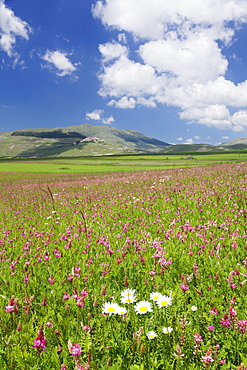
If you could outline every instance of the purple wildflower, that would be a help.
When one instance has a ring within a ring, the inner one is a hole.
[[[34,343],[33,347],[37,348],[36,349],[38,354],[39,354],[43,351],[46,351],[46,346],[47,342],[44,336],[43,325],[42,325],[41,329],[40,329],[37,337],[34,341]]]

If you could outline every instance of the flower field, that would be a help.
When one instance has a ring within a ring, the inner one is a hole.
[[[247,163],[237,163],[146,172],[76,175],[19,175],[15,179],[7,174],[1,175],[0,190],[0,257],[1,261],[0,290],[1,315],[0,369],[67,370],[89,370],[214,369],[247,369],[247,206]]]

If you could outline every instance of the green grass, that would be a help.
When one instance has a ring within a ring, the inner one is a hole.
[[[246,192],[247,162],[153,171],[89,174],[51,174],[0,172],[0,253],[1,267],[0,290],[0,370],[171,370],[242,370],[247,367],[247,309]],[[44,161],[42,165],[65,167],[66,161]],[[105,166],[115,160],[116,169],[121,158],[98,159]],[[136,158],[124,158],[125,163],[136,163]],[[70,164],[76,167],[81,162],[71,159]],[[163,295],[162,300],[157,302],[153,296]],[[32,165],[39,167],[42,163],[33,161]],[[88,157],[88,167],[95,162]],[[153,161],[145,157],[140,163]],[[21,161],[20,165],[29,165],[28,161]],[[10,167],[18,162],[9,162]]]
[[[187,167],[213,164],[243,162],[247,161],[247,153],[233,153],[202,154],[202,153],[195,155],[193,159],[188,159],[188,155],[184,153],[169,155],[120,155],[110,156],[88,157],[52,158],[34,159],[5,159],[0,162],[0,172],[44,173],[66,173],[70,174],[77,173],[88,173],[111,172],[160,170],[178,167]]]

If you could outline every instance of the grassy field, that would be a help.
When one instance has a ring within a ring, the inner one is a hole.
[[[247,162],[182,168],[175,168],[151,171],[79,174],[0,173],[0,256],[1,266],[0,289],[0,370],[6,370],[185,370],[242,370],[247,368],[247,255],[246,232],[247,190]],[[52,161],[46,164],[52,168]]]
[[[214,154],[204,153],[198,153],[193,155],[193,159],[188,159],[188,154],[158,155],[134,155],[82,157],[66,158],[22,159],[5,159],[0,161],[0,172],[12,172],[35,173],[72,173],[93,173],[114,172],[159,170],[180,167],[187,167],[214,164],[243,162],[247,161],[247,152],[240,153],[233,152],[229,153],[220,153]]]

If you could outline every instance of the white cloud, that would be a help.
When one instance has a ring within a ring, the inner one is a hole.
[[[247,5],[245,1],[239,0],[180,0],[175,0],[171,1],[167,0],[98,0],[93,8],[93,15],[101,19],[103,24],[121,30],[133,33],[137,37],[149,39],[160,39],[166,34],[171,25],[176,25],[181,28],[182,26],[184,32],[194,25],[199,25],[206,28],[213,25],[221,37],[225,39],[224,25],[226,21],[242,21],[246,19],[246,15]]]
[[[14,51],[14,47],[16,43],[16,38],[21,37],[27,40],[31,31],[31,27],[27,23],[16,16],[12,10],[6,7],[4,1],[0,0],[0,48],[7,53],[9,57],[16,57],[19,55]]]
[[[198,120],[204,118],[209,118],[222,120],[227,119],[229,119],[230,115],[230,114],[227,108],[223,105],[220,105],[216,104],[214,105],[208,105],[200,108],[196,107],[192,107],[185,110],[180,114],[180,118],[184,119],[193,120]]]
[[[182,141],[183,139],[184,138],[180,137],[175,140],[179,141]]]
[[[123,55],[127,55],[128,51],[128,49],[120,44],[115,42],[107,42],[109,43],[101,44],[99,46],[99,51],[101,52],[104,62],[108,62],[109,61],[120,57]]]
[[[105,112],[103,111],[105,110],[97,109],[91,112],[87,112],[86,115],[86,119],[89,120],[95,120],[100,122],[104,124],[111,124],[116,120],[112,117],[114,116],[104,117]]]
[[[106,118],[102,118],[102,123],[104,124],[108,124],[111,125],[114,121],[115,123],[115,118],[114,120],[113,116],[110,116]]]
[[[101,115],[104,111],[99,109],[98,110],[94,110],[93,112],[86,113],[86,119],[88,119],[100,121],[101,119]]]
[[[158,72],[166,72],[170,73],[178,78],[179,82],[192,81],[205,82],[215,79],[226,72],[228,63],[226,59],[222,56],[219,48],[216,42],[203,33],[197,33],[191,32],[187,39],[170,38],[161,40],[151,41],[140,46],[139,53],[145,63],[156,68]]]
[[[233,114],[232,117],[232,122],[237,125],[246,126],[247,128],[247,110],[239,110],[239,111]]]
[[[76,67],[77,64],[72,64],[68,58],[67,55],[69,54],[58,51],[51,51],[47,50],[44,56],[42,56],[42,59],[46,61],[56,68],[57,72],[55,73],[59,76],[71,75],[77,68]]]
[[[117,101],[113,99],[107,104],[110,106],[114,106],[118,108],[127,109],[132,109],[136,107],[137,105],[139,106],[143,106],[155,108],[156,107],[156,103],[151,99],[146,99],[141,97],[136,99],[136,100],[132,97],[123,96],[122,98]]]
[[[122,33],[118,34],[118,41],[123,43],[126,44],[127,44],[127,39],[125,33]]]
[[[126,95],[136,97],[142,97],[145,95],[153,95],[157,94],[159,89],[159,85],[163,86],[161,80],[165,79],[164,78],[156,76],[154,68],[148,65],[144,65],[130,60],[127,56],[123,55],[111,64],[103,66],[103,72],[99,76],[102,86],[100,90],[99,89],[99,94],[103,96],[113,96],[118,97]]]
[[[105,44],[99,47],[102,57],[102,70],[98,77],[101,83],[99,94],[104,97],[114,98],[108,103],[118,108],[134,108],[140,105],[154,107],[158,104],[172,105],[181,109],[180,118],[192,121],[204,125],[221,129],[241,130],[246,127],[244,115],[236,112],[231,118],[228,108],[237,109],[242,113],[247,105],[247,80],[237,84],[225,78],[229,62],[224,54],[224,47],[233,42],[236,29],[242,24],[247,22],[247,2],[242,0],[175,0],[171,2],[167,0],[98,0],[92,10],[94,16],[100,18],[103,24],[109,29],[114,28],[119,30],[118,41]],[[132,34],[136,43],[132,51],[133,45],[123,46],[119,42],[127,43],[126,32]],[[135,54],[139,59],[132,59]]]
[[[229,139],[229,136],[222,136],[222,139],[227,140]]]
[[[202,138],[196,135],[193,137],[197,140],[201,139]]]
[[[141,97],[137,99],[137,104],[140,105],[145,106],[151,108],[155,108],[157,105],[153,99],[152,98],[148,99]]]
[[[186,140],[185,144],[193,144],[194,142],[192,138],[190,138]]]
[[[113,99],[107,104],[110,106],[115,106],[115,107],[124,109],[128,108],[132,109],[135,108],[136,104],[136,100],[131,97],[129,98],[125,96],[123,97],[117,101]]]

